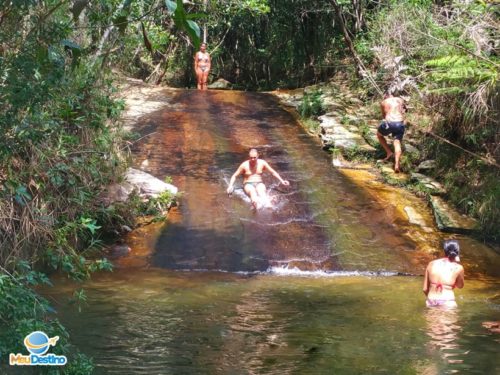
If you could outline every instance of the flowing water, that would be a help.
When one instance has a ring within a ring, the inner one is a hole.
[[[142,118],[136,130],[146,137],[137,145],[136,162],[161,179],[169,175],[182,192],[179,206],[172,210],[166,223],[140,228],[126,239],[133,252],[117,260],[115,272],[97,275],[84,285],[88,298],[80,313],[64,302],[76,286],[62,280],[56,280],[57,287],[47,291],[76,345],[96,360],[97,374],[390,374],[499,373],[499,336],[482,327],[482,322],[500,320],[500,306],[498,282],[500,257],[489,248],[467,237],[460,237],[466,274],[466,288],[457,292],[459,309],[451,311],[425,309],[420,277],[428,261],[439,255],[439,243],[444,237],[435,231],[410,225],[402,208],[410,205],[419,209],[427,222],[433,222],[423,201],[381,184],[372,174],[334,170],[328,155],[269,94],[214,91],[174,91],[170,106]],[[227,181],[253,146],[258,148],[262,157],[290,182],[290,187],[280,186],[272,176],[265,177],[274,207],[253,211],[239,186],[231,198],[226,195]]]

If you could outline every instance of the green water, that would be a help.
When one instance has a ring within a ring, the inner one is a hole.
[[[80,314],[66,303],[75,286],[61,280],[49,292],[49,298],[53,299],[61,320],[71,332],[71,341],[96,360],[96,374],[444,374],[461,373],[494,374],[499,372],[499,336],[481,326],[482,321],[500,320],[498,284],[475,281],[467,282],[466,288],[457,292],[458,310],[444,311],[424,308],[424,295],[420,293],[422,277],[375,277],[365,276],[309,277],[198,272],[176,272],[158,269],[136,271],[118,270],[113,273],[99,275],[84,285],[88,298]]]

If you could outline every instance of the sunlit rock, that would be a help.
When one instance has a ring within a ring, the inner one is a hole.
[[[125,202],[133,191],[134,191],[135,187],[131,184],[127,182],[124,182],[120,184],[114,184],[108,187],[105,192],[101,199],[102,202],[106,207],[115,202]]]
[[[406,173],[396,173],[393,168],[393,166],[388,165],[393,163],[379,162],[381,163],[378,163],[379,168],[382,174],[387,180],[390,183],[394,183],[398,184],[403,183],[407,183],[410,178]]]
[[[439,229],[444,232],[457,233],[468,233],[477,230],[477,222],[473,219],[464,215],[462,215],[448,205],[443,199],[438,196],[431,196],[431,204],[436,222]]]
[[[349,131],[349,125],[345,126],[339,123],[335,118],[325,115],[318,117],[322,131],[321,139],[322,139],[324,146],[330,146],[345,150],[360,151],[364,153],[375,153],[375,148],[366,143],[363,137],[359,134],[350,130],[357,130],[353,126]]]
[[[420,151],[414,146],[411,143],[404,140],[403,142],[403,146],[404,152],[413,154],[418,155],[420,154]]]
[[[446,193],[445,189],[440,183],[429,177],[419,173],[411,173],[411,179],[418,182],[423,185],[426,189],[428,189],[430,194],[437,195],[441,195]]]
[[[133,185],[137,190],[139,195],[144,198],[155,197],[163,192],[168,191],[174,195],[178,193],[178,188],[173,185],[167,183],[147,173],[133,168],[129,168],[125,175],[125,181]]]
[[[422,215],[417,212],[413,207],[407,206],[403,208],[408,217],[409,223],[411,224],[420,226],[426,232],[432,232],[432,230],[427,224],[424,219]]]
[[[232,83],[222,78],[220,78],[210,84],[208,86],[209,89],[231,89],[232,87]]]
[[[417,168],[419,171],[426,170],[430,170],[436,168],[436,161],[434,160],[425,160],[419,164]]]

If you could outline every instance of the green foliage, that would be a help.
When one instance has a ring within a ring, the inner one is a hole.
[[[209,45],[221,45],[212,55],[212,71],[215,76],[221,76],[242,88],[261,89],[271,89],[277,86],[284,88],[297,87],[305,83],[324,78],[334,69],[334,58],[339,55],[343,55],[343,48],[339,48],[337,35],[340,35],[335,26],[335,14],[331,10],[331,3],[326,0],[313,2],[305,0],[294,1],[282,0],[231,0],[229,1],[210,2],[206,24],[209,31]]]
[[[312,118],[308,117],[301,120],[301,122],[308,131],[315,134],[319,132],[320,128],[320,122]]]
[[[84,355],[75,351],[69,341],[69,334],[59,321],[51,316],[55,311],[46,299],[39,296],[32,288],[38,285],[46,285],[51,283],[44,274],[32,270],[27,262],[19,262],[13,274],[4,272],[0,273],[0,320],[0,351],[3,359],[7,358],[7,353],[25,353],[23,342],[24,338],[33,331],[40,330],[50,336],[60,336],[58,343],[52,350],[55,354],[68,356],[68,365],[61,368],[53,368],[42,366],[37,370],[39,374],[51,374],[84,375],[91,374],[94,367],[92,361]]]
[[[171,0],[165,0],[166,6],[170,13],[173,17],[175,24],[179,29],[184,30],[188,34],[192,41],[196,49],[198,49],[201,42],[200,38],[201,32],[199,27],[196,22],[192,19],[204,17],[200,14],[187,14],[184,9],[183,2],[182,0],[173,1]]]
[[[305,118],[316,117],[324,113],[324,108],[322,96],[322,92],[319,90],[308,93],[304,93],[303,99],[301,104],[299,105],[298,110],[301,116]]]
[[[171,206],[175,204],[176,196],[168,191],[164,191],[156,197],[150,199],[141,206],[141,212],[146,215],[151,215],[156,217],[159,219],[165,219],[165,213]]]
[[[430,82],[431,92],[442,94],[456,94],[475,91],[479,85],[485,83],[489,85],[494,86],[498,80],[499,73],[495,66],[481,62],[464,55],[449,55],[425,61],[426,66],[433,68],[427,76]]]

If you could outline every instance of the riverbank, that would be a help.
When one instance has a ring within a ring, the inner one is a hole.
[[[427,138],[423,138],[418,123],[428,123],[430,119],[421,113],[409,113],[408,123],[403,144],[403,155],[401,161],[403,173],[394,173],[392,163],[378,161],[385,157],[385,153],[379,144],[376,135],[378,125],[380,121],[380,113],[379,102],[359,98],[360,94],[346,85],[344,80],[337,79],[329,82],[291,91],[277,91],[273,92],[285,107],[302,114],[301,123],[311,136],[319,138],[323,149],[332,154],[332,165],[342,173],[356,179],[378,181],[396,188],[401,187],[415,196],[424,199],[430,207],[433,219],[430,223],[425,221],[422,216],[410,207],[404,207],[404,216],[410,223],[421,226],[425,230],[435,227],[444,234],[470,234],[482,239],[495,240],[497,235],[489,230],[485,238],[485,228],[481,220],[466,215],[455,206],[451,195],[457,195],[456,186],[450,186],[450,182],[441,176],[447,173],[436,176],[439,170],[440,160],[426,159],[427,152],[426,147]]]

